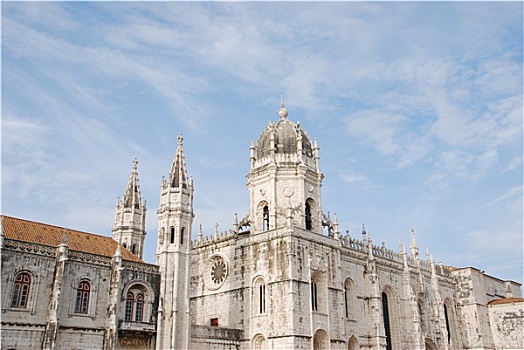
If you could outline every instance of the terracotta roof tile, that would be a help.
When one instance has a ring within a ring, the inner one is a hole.
[[[102,236],[66,228],[21,219],[2,215],[2,221],[4,234],[7,239],[15,240],[43,245],[48,246],[57,247],[60,243],[65,233],[69,250],[104,256],[111,257],[115,254],[118,243],[110,237]],[[144,262],[126,249],[121,247],[122,258],[129,261]]]
[[[515,303],[524,302],[524,298],[502,298],[500,299],[496,299],[489,302],[487,303],[490,305],[506,304],[511,303]]]

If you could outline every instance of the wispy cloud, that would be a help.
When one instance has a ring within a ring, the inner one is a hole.
[[[276,116],[281,91],[293,121],[301,120],[309,135],[319,137],[322,169],[329,169],[339,199],[332,195],[326,207],[353,213],[352,222],[372,217],[377,227],[405,227],[420,220],[429,232],[450,232],[445,217],[480,215],[466,232],[481,232],[488,220],[523,221],[517,203],[522,197],[522,170],[522,7],[517,3],[414,3],[304,2],[298,8],[296,3],[175,2],[48,2],[44,3],[4,2],[2,6],[2,148],[3,197],[15,213],[45,213],[59,221],[59,213],[80,225],[90,225],[75,211],[83,200],[90,215],[98,217],[111,210],[115,199],[124,189],[134,156],[139,156],[142,189],[151,208],[157,204],[159,179],[169,170],[179,132],[183,132],[188,166],[196,181],[196,220],[208,225],[232,223],[234,209],[248,205],[244,176],[249,166],[247,158],[249,143]],[[155,215],[148,215],[148,231],[155,232]],[[346,198],[361,198],[358,204]]]
[[[494,205],[507,200],[510,199],[518,198],[522,198],[523,189],[523,185],[519,185],[512,188],[510,190],[494,199],[490,202],[480,207],[479,208],[479,209],[483,209]]]

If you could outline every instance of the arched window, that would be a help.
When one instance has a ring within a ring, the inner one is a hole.
[[[263,230],[265,231],[269,230],[269,209],[267,205],[263,207]]]
[[[387,294],[384,292],[382,292],[382,298],[383,318],[385,331],[386,341],[386,350],[392,350],[392,345],[391,330],[388,300]]]
[[[87,281],[81,281],[78,285],[77,287],[75,307],[75,313],[86,314],[88,313],[89,304],[90,296],[90,290],[91,292],[90,283]]]
[[[260,286],[259,284],[259,313],[265,313],[265,284],[261,284]]]
[[[437,350],[438,348],[434,342],[430,338],[426,338],[425,341],[425,349],[428,350]]]
[[[128,293],[126,298],[125,311],[125,321],[132,321],[134,299],[134,297],[133,293]]]
[[[173,227],[171,227],[170,232],[171,236],[170,234],[170,243],[174,243],[175,239],[175,228]]]
[[[122,296],[125,296],[125,308],[123,308],[123,317],[125,321],[132,322],[150,322],[152,306],[152,290],[151,286],[142,281],[135,280],[131,282],[124,288]]]
[[[428,328],[427,313],[426,305],[424,301],[423,296],[421,295],[418,300],[418,308],[420,320],[420,323],[421,329],[424,334],[428,332]]]
[[[165,230],[163,226],[159,232],[159,243],[162,244],[164,243],[165,235]]]
[[[23,272],[18,274],[15,278],[15,282],[13,288],[11,303],[11,307],[23,308],[27,308],[27,306],[31,284],[31,277],[29,273]]]
[[[328,348],[329,340],[327,334],[324,330],[320,329],[315,332],[313,339],[313,349],[316,350],[321,350],[326,349]]]
[[[181,228],[180,237],[180,245],[183,245],[184,243],[184,237],[185,231],[185,227],[183,227]]]
[[[132,253],[135,254],[137,253],[136,248],[136,244],[133,244],[132,247]]]
[[[318,301],[317,288],[317,284],[315,281],[311,281],[311,296],[312,310],[314,311],[318,311]]]
[[[265,349],[267,348],[266,341],[266,340],[262,334],[259,334],[254,337],[252,342],[253,344],[253,349],[256,350],[260,350]]]
[[[355,315],[354,305],[355,295],[353,283],[351,279],[347,278],[344,283],[344,297],[345,313],[345,317],[347,318],[354,317]]]
[[[348,350],[358,350],[360,348],[357,339],[356,340],[355,336],[351,336],[351,337],[348,342]]]
[[[127,249],[127,244],[124,242],[122,245],[123,247]]]
[[[307,230],[311,230],[312,228],[312,223],[311,208],[309,203],[307,202],[306,201],[305,208],[305,226]]]
[[[266,310],[266,287],[265,282],[263,278],[258,278],[255,282],[253,286],[253,308],[255,312],[255,314],[265,314]]]
[[[345,317],[348,318],[349,316],[349,294],[348,296],[349,292],[346,284],[344,287],[344,293],[345,311]]]
[[[145,299],[144,294],[139,290],[135,289],[127,293],[125,308],[125,313],[124,317],[125,321],[129,321],[142,322],[144,318],[144,311]]]
[[[449,320],[447,307],[445,303],[444,306],[444,313],[446,325],[447,332],[448,334],[447,339],[449,345],[451,342],[451,336]]]
[[[140,322],[142,321],[143,316],[144,298],[143,294],[140,294],[136,296],[135,315],[135,321]]]

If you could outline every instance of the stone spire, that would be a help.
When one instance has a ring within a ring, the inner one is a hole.
[[[373,254],[373,242],[371,237],[371,233],[368,233],[367,244],[368,253],[364,272],[365,276],[367,299],[366,312],[369,318],[369,322],[367,326],[368,348],[375,350],[383,349],[384,329],[382,325],[381,308],[382,301],[376,265],[376,261]]]
[[[367,234],[364,222],[362,225],[362,242],[365,243],[366,243],[367,239]]]
[[[169,186],[175,188],[187,188],[188,184],[188,180],[186,167],[182,144],[183,138],[182,133],[178,137],[178,143],[177,150],[175,154],[171,168],[169,178]]]
[[[133,166],[131,174],[129,179],[128,184],[123,197],[123,202],[125,207],[128,208],[145,205],[143,198],[141,198],[140,188],[137,169],[138,161],[136,157],[133,161]]]
[[[416,296],[411,284],[410,271],[409,269],[407,253],[402,243],[399,242],[401,259],[403,263],[402,282],[402,286],[400,290],[400,304],[404,312],[401,313],[402,321],[408,331],[408,336],[406,340],[410,345],[409,349],[420,350],[425,349],[421,335],[422,333],[420,321],[420,316]]]
[[[193,210],[193,180],[188,177],[182,143],[183,139],[181,133],[178,137],[178,143],[176,152],[172,162],[168,178],[162,180],[160,196],[160,205],[157,212],[158,218],[159,239],[157,245],[156,259],[161,273],[160,294],[164,296],[158,310],[157,339],[156,349],[189,349],[189,332],[190,328],[189,313],[189,294],[191,234],[194,215]]]
[[[431,273],[430,284],[431,295],[433,311],[433,315],[436,328],[438,329],[439,333],[443,335],[443,338],[440,342],[439,348],[445,350],[449,350],[449,343],[443,340],[448,338],[448,330],[446,324],[444,305],[440,291],[436,268],[433,258],[429,252],[429,248],[426,248],[427,259]]]
[[[411,228],[411,242],[410,247],[412,260],[415,265],[418,276],[418,289],[421,293],[425,289],[424,276],[422,272],[422,270],[419,252],[419,248],[415,238],[415,232],[413,228]]]
[[[146,233],[145,227],[146,205],[146,201],[141,195],[137,167],[139,161],[135,158],[133,161],[133,165],[130,177],[123,196],[122,200],[118,199],[116,204],[115,219],[113,229],[113,238],[138,257],[142,259],[144,241]]]
[[[411,256],[415,263],[416,264],[418,265],[420,257],[419,256],[419,248],[417,244],[415,236],[415,232],[413,228],[411,228],[411,245],[410,243]]]
[[[338,218],[336,213],[334,213],[333,229],[334,233],[334,238],[338,240],[340,238],[339,225]]]

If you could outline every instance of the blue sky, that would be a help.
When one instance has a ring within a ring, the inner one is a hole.
[[[422,252],[428,246],[434,260],[458,267],[473,266],[499,278],[523,281],[523,45],[522,2],[337,2],[331,3],[297,2],[278,3],[250,2],[2,2],[2,214],[107,235],[111,234],[116,200],[124,191],[136,156],[142,193],[148,204],[145,261],[154,262],[160,182],[169,172],[179,133],[183,133],[187,168],[195,183],[193,237],[201,224],[205,235],[211,235],[217,222],[220,230],[231,229],[235,212],[242,218],[248,211],[249,200],[245,176],[249,169],[249,147],[270,121],[277,121],[281,92],[292,121],[299,121],[311,138],[318,138],[323,175],[322,211],[337,214],[342,232],[359,237],[362,222],[379,245],[383,240],[390,249],[398,250],[399,239],[408,246],[412,226]]]

